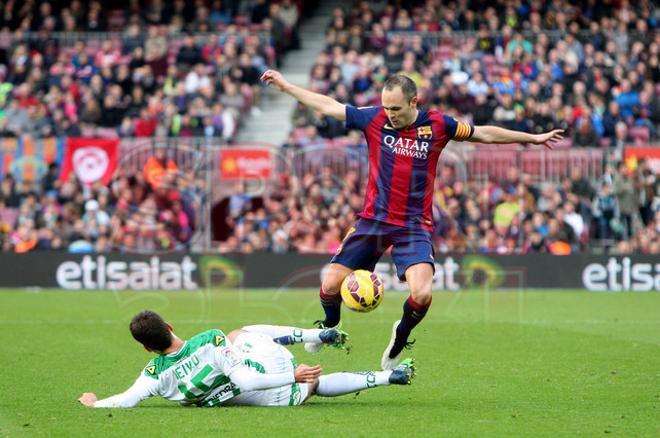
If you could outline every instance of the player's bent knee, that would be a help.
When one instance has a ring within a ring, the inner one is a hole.
[[[341,281],[337,281],[329,280],[327,281],[323,281],[321,287],[324,293],[328,295],[334,295],[339,292],[339,290],[341,285]]]
[[[411,290],[411,294],[415,302],[421,305],[425,305],[431,302],[432,298],[432,291],[430,285],[429,287],[425,287],[415,290]]]
[[[331,295],[338,293],[342,282],[347,275],[350,274],[351,270],[350,268],[335,263],[331,263],[324,273],[321,286],[324,293]]]

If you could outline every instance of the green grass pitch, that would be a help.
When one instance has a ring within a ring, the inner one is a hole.
[[[512,436],[595,436],[610,433],[627,436],[660,436],[660,293],[591,293],[576,291],[485,292],[436,293],[430,313],[414,333],[417,342],[411,353],[418,365],[418,376],[410,387],[385,387],[337,398],[313,398],[303,406],[286,408],[185,408],[158,398],[129,410],[86,409],[75,401],[82,392],[93,391],[102,398],[127,389],[151,356],[131,339],[127,326],[133,313],[148,308],[161,312],[183,338],[214,326],[227,331],[247,324],[266,323],[307,326],[321,314],[316,291],[207,290],[170,293],[19,291],[0,290],[0,334],[2,365],[0,384],[0,436],[33,435],[78,436],[248,436]],[[351,334],[351,354],[329,348],[316,355],[306,354],[300,345],[290,348],[301,363],[322,363],[326,372],[377,369],[394,320],[399,317],[404,293],[388,292],[381,307],[368,315],[344,311],[343,327]]]

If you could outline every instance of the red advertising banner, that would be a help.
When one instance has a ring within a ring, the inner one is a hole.
[[[274,167],[272,155],[270,150],[264,148],[256,149],[232,148],[222,150],[220,157],[220,174],[222,179],[271,179]]]
[[[656,174],[660,172],[660,147],[646,146],[641,147],[626,147],[624,150],[624,160],[629,166],[636,167],[636,162],[643,158],[648,162],[651,168]]]
[[[119,146],[119,139],[70,138],[67,141],[65,155],[62,166],[60,179],[67,180],[71,172],[75,172],[81,182],[88,185],[100,181],[104,184],[108,184],[112,181],[112,176],[117,166]]]

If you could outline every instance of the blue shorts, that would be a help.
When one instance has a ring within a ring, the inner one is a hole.
[[[363,269],[373,271],[377,262],[388,248],[392,246],[391,254],[397,270],[397,275],[401,281],[405,281],[405,272],[410,266],[420,263],[430,263],[435,273],[434,260],[434,252],[430,232],[421,228],[408,228],[368,219],[359,219],[347,233],[331,262],[343,265],[353,270]]]

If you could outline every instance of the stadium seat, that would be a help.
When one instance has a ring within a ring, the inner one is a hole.
[[[543,174],[542,162],[541,161],[542,157],[541,156],[545,151],[529,150],[521,154],[521,168],[522,172],[530,174],[535,176]]]
[[[517,153],[514,151],[495,151],[481,150],[477,147],[467,163],[469,174],[478,179],[493,177],[500,179],[505,177],[506,173],[509,168],[517,166]]]
[[[568,137],[564,137],[563,139],[557,142],[552,145],[553,150],[565,150],[571,148],[572,144],[572,139]]]

